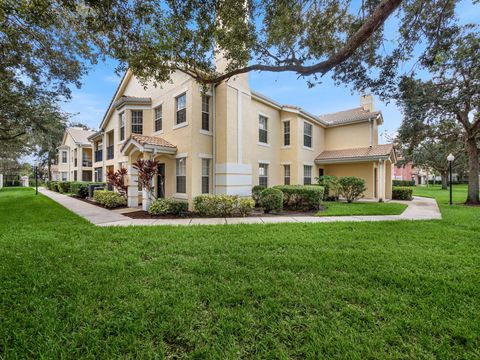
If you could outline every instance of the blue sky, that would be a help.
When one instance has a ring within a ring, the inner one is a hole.
[[[281,103],[299,106],[312,113],[317,114],[329,113],[359,106],[360,94],[353,92],[346,86],[336,86],[328,75],[324,77],[322,84],[309,89],[304,79],[298,79],[297,75],[290,73],[249,73],[251,88]],[[115,74],[115,62],[110,60],[97,64],[83,80],[83,88],[73,90],[72,100],[62,105],[63,110],[73,114],[72,121],[77,121],[87,124],[93,128],[97,129],[120,80]],[[375,102],[376,109],[381,110],[385,121],[379,132],[392,134],[401,123],[402,116],[396,105],[392,103],[388,104],[380,102],[376,97]],[[472,4],[470,0],[465,0],[457,7],[457,15],[463,23],[478,23],[480,18],[480,6]],[[395,28],[387,23],[387,33]],[[392,19],[390,24],[394,24],[396,20]]]

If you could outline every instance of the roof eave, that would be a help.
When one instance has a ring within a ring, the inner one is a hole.
[[[386,155],[380,156],[375,156],[353,157],[337,158],[321,159],[316,159],[315,162],[317,164],[323,164],[340,163],[361,162],[366,162],[380,160],[387,160],[390,158],[390,154]]]

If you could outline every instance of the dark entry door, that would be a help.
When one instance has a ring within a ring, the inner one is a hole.
[[[165,163],[160,163],[162,164],[158,164],[157,173],[157,198],[164,198],[165,196]]]

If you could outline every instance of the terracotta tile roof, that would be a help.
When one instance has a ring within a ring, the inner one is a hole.
[[[176,148],[176,146],[168,142],[162,138],[161,137],[153,136],[148,136],[136,134],[134,134],[130,137],[142,145],[153,145],[165,147]]]
[[[89,136],[93,135],[96,131],[86,130],[82,129],[84,128],[76,127],[70,127],[72,128],[67,128],[67,132],[70,134],[73,139],[77,144],[86,145],[91,145],[91,144],[88,139]]]
[[[388,156],[392,153],[393,149],[393,144],[383,144],[370,147],[353,148],[338,150],[332,150],[324,151],[316,157],[315,161],[337,160],[346,159],[358,159],[367,158],[384,157]]]
[[[340,124],[348,122],[357,121],[368,120],[369,118],[377,116],[381,111],[370,111],[366,110],[361,107],[356,108],[337,112],[323,115],[319,115],[320,119],[330,124]]]

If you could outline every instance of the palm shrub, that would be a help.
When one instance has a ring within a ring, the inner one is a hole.
[[[267,188],[260,192],[260,200],[259,198],[260,205],[263,209],[265,213],[270,213],[271,211],[278,212],[282,211],[283,207],[283,195],[282,191],[276,188]]]
[[[328,201],[338,201],[339,196],[340,186],[338,177],[334,176],[321,176],[317,178],[318,185],[324,187],[324,193],[323,200]]]
[[[310,185],[280,185],[273,187],[279,190],[283,193],[283,208],[287,209],[296,210],[319,210],[324,194],[324,189],[322,186]]]
[[[349,204],[356,200],[363,197],[366,189],[364,180],[360,178],[354,177],[343,177],[339,179],[340,190],[340,194],[346,199]]]
[[[261,191],[262,191],[268,187],[261,185],[254,185],[252,189],[252,197],[255,203],[255,206],[259,206],[259,202],[260,196]]]
[[[95,201],[107,208],[110,209],[126,205],[126,199],[121,195],[115,192],[107,190],[96,190],[94,191],[94,195],[93,197]]]

